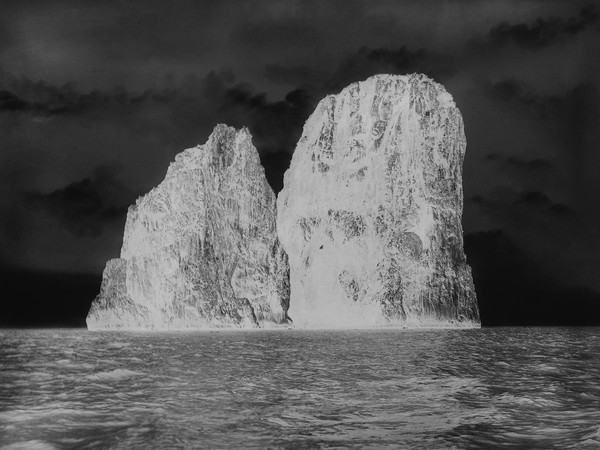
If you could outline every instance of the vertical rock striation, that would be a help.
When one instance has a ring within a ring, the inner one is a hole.
[[[279,237],[289,257],[291,292],[289,315],[297,327],[357,327],[380,326],[432,327],[443,326],[479,326],[479,314],[471,273],[464,254],[461,222],[462,208],[462,166],[466,145],[461,114],[443,87],[424,76],[415,74],[408,76],[379,75],[349,86],[340,93],[323,99],[307,122],[284,180],[284,187],[278,198],[277,224]]]
[[[105,269],[100,293],[91,306],[87,319],[88,329],[174,329],[228,327],[259,327],[286,323],[289,300],[289,269],[286,255],[278,241],[275,224],[276,198],[267,181],[257,153],[247,129],[238,130],[218,124],[205,145],[189,149],[179,154],[169,168],[163,182],[129,208],[120,258],[109,261]]]

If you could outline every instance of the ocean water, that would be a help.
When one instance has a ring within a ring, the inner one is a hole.
[[[136,333],[132,332],[89,332],[85,330],[0,330],[0,449],[170,448],[351,448],[464,449],[479,448],[600,449],[600,328],[499,328],[477,330],[404,331],[400,330],[348,331],[293,331]]]

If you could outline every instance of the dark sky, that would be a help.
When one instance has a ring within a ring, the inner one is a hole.
[[[119,255],[126,209],[139,196],[160,182],[176,152],[204,142],[214,125],[221,122],[250,128],[272,186],[278,191],[304,122],[322,97],[373,74],[424,72],[447,87],[463,114],[468,145],[464,169],[465,204],[463,221],[467,254],[473,268],[484,324],[600,323],[600,4],[587,1],[450,1],[174,1],[3,1],[0,17],[0,282],[15,293],[3,297],[0,324],[79,324],[97,290],[105,261]]]

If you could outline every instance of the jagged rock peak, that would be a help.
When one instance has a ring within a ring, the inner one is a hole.
[[[278,198],[278,235],[289,257],[291,291],[290,316],[297,327],[358,327],[381,326],[431,327],[444,326],[479,326],[479,315],[471,273],[464,254],[461,222],[462,208],[462,166],[466,144],[461,115],[449,93],[439,84],[419,73],[405,76],[377,75],[361,82],[351,84],[338,94],[324,98],[306,123],[289,168],[284,177],[284,187]]]
[[[289,289],[287,256],[279,244],[275,228],[276,198],[266,179],[258,154],[247,129],[238,130],[225,125],[217,125],[205,144],[181,152],[169,167],[163,181],[129,208],[120,258],[109,261],[104,272],[101,292],[92,304],[87,320],[89,329],[175,329],[241,327],[261,327],[285,324],[288,320]]]

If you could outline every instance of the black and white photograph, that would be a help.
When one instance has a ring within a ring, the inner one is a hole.
[[[596,0],[105,0],[0,0],[0,450],[151,449],[600,449],[600,2]]]

